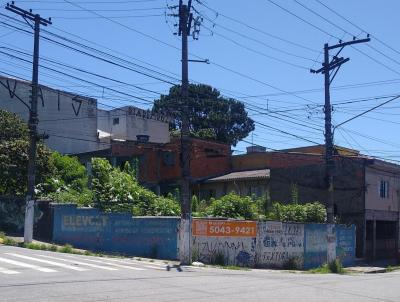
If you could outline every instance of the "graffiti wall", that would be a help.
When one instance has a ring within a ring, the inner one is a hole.
[[[193,220],[192,230],[193,238],[193,256],[194,260],[212,264],[219,264],[245,266],[255,266],[256,246],[257,224],[255,221],[239,221],[217,220]]]
[[[272,221],[263,222],[230,220],[194,219],[192,226],[192,255],[193,261],[200,261],[204,263],[257,267],[284,268],[310,268],[317,267],[325,263],[327,258],[327,246],[328,240],[327,225],[321,224],[284,223]],[[121,253],[138,256],[165,259],[178,259],[178,247],[179,217],[133,217],[129,214],[117,213],[104,213],[92,208],[77,208],[76,205],[53,204],[53,241],[62,244],[69,243],[76,247],[90,250]],[[341,260],[344,265],[352,265],[355,257],[355,226],[348,227],[341,225],[336,225],[334,229],[334,245],[336,254]]]
[[[355,254],[355,243],[356,239],[355,235],[356,233],[356,229],[354,225],[349,226],[339,225],[335,225],[336,235],[336,255],[341,261],[344,266],[349,266],[354,264]]]
[[[80,248],[101,251],[114,252],[138,256],[165,259],[177,259],[177,233],[179,218],[173,217],[133,217],[129,214],[111,213],[104,213],[92,208],[77,208],[76,205],[54,205],[53,241],[63,244],[68,243]]]
[[[264,267],[291,268],[295,267],[299,268],[303,268],[304,252],[304,225],[296,223],[286,223],[271,221],[261,222],[260,221],[258,231],[258,241],[257,266]]]
[[[313,224],[285,223],[273,221],[261,222],[195,219],[192,227],[193,241],[193,253],[194,259],[205,263],[275,268],[306,269],[317,267],[325,263],[327,259],[329,234],[327,224]],[[336,249],[336,253],[344,265],[348,266],[354,264],[355,252],[355,226],[348,227],[341,225],[335,225],[334,233],[329,235],[336,240],[333,245]]]

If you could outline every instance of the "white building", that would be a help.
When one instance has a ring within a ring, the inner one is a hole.
[[[136,141],[140,135],[148,137],[148,142],[153,143],[169,143],[170,139],[168,118],[151,112],[152,111],[140,109],[132,106],[127,106],[108,111],[99,109],[98,112],[98,121],[99,137],[102,142],[109,142],[110,140],[131,141]]]
[[[54,89],[41,85],[39,90],[38,109],[38,116],[39,120],[38,129],[39,134],[46,134],[50,136],[44,143],[51,149],[64,154],[73,154],[97,151],[109,148],[112,140],[137,141],[137,135],[149,135],[149,142],[158,143],[169,143],[169,125],[166,119],[158,115],[152,115],[147,111],[133,107],[123,107],[109,111],[98,109],[96,99],[85,97],[71,93]],[[0,108],[17,114],[26,121],[28,120],[31,94],[31,82],[0,76]]]

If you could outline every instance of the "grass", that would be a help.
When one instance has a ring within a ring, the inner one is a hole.
[[[232,265],[216,265],[215,267],[222,269],[233,270],[241,270],[248,271],[251,269],[247,267],[243,267]]]
[[[386,272],[391,272],[395,271],[400,270],[400,265],[395,265],[391,266],[393,265],[388,265],[386,268]]]
[[[90,252],[91,251],[84,251],[76,249],[74,249],[71,245],[67,244],[60,246],[54,244],[34,243],[36,242],[28,243],[19,242],[13,239],[6,236],[4,232],[0,232],[0,243],[11,246],[17,246],[34,250],[43,250],[47,251],[67,253],[85,255],[91,256],[94,255],[98,255],[98,254]]]
[[[332,273],[339,274],[343,274],[347,273],[345,269],[343,268],[342,264],[339,259],[337,259],[327,264],[327,263],[317,268],[311,269],[307,271],[308,273],[317,274],[325,274]]]

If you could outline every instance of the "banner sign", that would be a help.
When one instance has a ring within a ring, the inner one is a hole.
[[[216,220],[193,220],[192,231],[193,236],[221,237],[256,237],[257,229],[257,225],[255,221],[238,221]]]

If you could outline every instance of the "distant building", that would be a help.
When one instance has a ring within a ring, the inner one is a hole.
[[[361,154],[356,150],[335,146],[334,195],[334,213],[341,223],[355,224],[357,232],[357,256],[369,259],[390,258],[396,258],[399,254],[400,189],[400,165],[372,158]],[[326,186],[324,158],[325,149],[323,145],[317,145],[308,147],[288,149],[275,152],[252,152],[232,157],[232,171],[248,171],[239,173],[246,175],[249,170],[264,169],[270,169],[269,190],[271,201],[278,201],[284,203],[289,203],[294,201],[301,203],[319,201],[326,205],[328,198],[328,194]],[[223,177],[225,182],[218,181],[219,186],[216,192],[234,183],[234,178],[227,180],[229,174]],[[240,190],[251,192],[252,184],[248,183],[247,188]],[[202,187],[211,186],[212,178],[210,183],[205,182]]]
[[[143,141],[151,143],[159,143],[164,144],[170,142],[169,125],[169,119],[162,115],[152,113],[151,111],[141,109],[131,106],[120,107],[109,111],[98,109],[98,123],[99,137],[102,141],[109,142],[112,140],[131,141]]]
[[[89,163],[92,157],[102,157],[107,159],[115,166],[123,166],[125,162],[129,162],[136,167],[138,174],[138,179],[141,184],[159,194],[163,194],[174,191],[174,189],[179,188],[181,179],[181,142],[180,138],[172,138],[170,142],[165,144],[155,143],[147,143],[113,140],[110,147],[104,150],[79,154],[78,156],[83,163]],[[192,138],[191,143],[191,158],[190,162],[191,176],[191,181],[193,190],[197,190],[197,183],[201,180],[227,173],[231,168],[231,152],[230,145],[199,139]]]
[[[90,98],[40,85],[38,105],[38,116],[39,120],[38,133],[45,133],[50,137],[44,141],[48,147],[63,154],[78,154],[109,149],[113,140],[126,141],[144,141],[152,143],[160,143],[164,144],[169,142],[169,120],[164,116],[153,114],[149,111],[130,106],[114,109],[109,111],[97,108],[97,99]],[[0,108],[17,114],[26,121],[28,121],[31,92],[31,82],[0,76]]]
[[[48,134],[49,138],[45,141],[46,145],[52,149],[65,154],[71,154],[97,150],[102,147],[97,138],[97,100],[81,96],[67,92],[54,89],[41,85],[39,89],[38,110],[38,115],[39,121],[38,128],[38,132]],[[17,114],[23,119],[27,121],[29,117],[29,110],[31,94],[31,83],[26,81],[3,77],[0,77],[0,109],[6,110]]]

